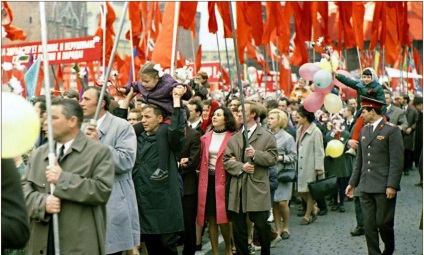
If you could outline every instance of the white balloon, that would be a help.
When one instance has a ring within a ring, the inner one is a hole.
[[[3,92],[2,95],[2,158],[12,158],[20,155],[28,151],[33,147],[40,132],[40,119],[31,103],[27,101],[22,97],[8,92]]]

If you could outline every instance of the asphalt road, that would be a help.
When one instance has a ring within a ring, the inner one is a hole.
[[[329,211],[327,215],[323,216],[319,216],[315,222],[309,225],[300,225],[301,217],[296,216],[298,205],[294,204],[291,206],[290,229],[291,237],[287,240],[283,240],[271,249],[271,253],[277,255],[283,254],[290,255],[347,255],[352,254],[359,255],[363,255],[367,254],[366,242],[364,236],[354,237],[350,236],[350,231],[356,227],[356,223],[354,207],[354,202],[345,202],[346,213],[330,211],[331,206],[328,207]],[[423,208],[423,191],[421,187],[413,186],[420,181],[418,172],[415,168],[411,171],[409,176],[403,176],[401,182],[401,190],[398,194],[396,211],[395,216],[395,225],[396,255],[412,255],[423,254],[423,232],[418,228]],[[202,251],[196,252],[196,255],[211,254],[209,238],[206,231],[203,240],[203,247]],[[221,237],[219,246],[220,250],[219,254],[225,254],[222,238]],[[382,250],[384,249],[382,241],[380,243]],[[256,251],[255,254],[259,255],[261,251]],[[270,224],[274,229],[274,223]],[[182,246],[178,248],[181,250]]]

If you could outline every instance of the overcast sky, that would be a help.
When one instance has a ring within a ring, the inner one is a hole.
[[[198,4],[197,11],[201,13],[200,25],[199,38],[199,43],[202,44],[202,51],[214,51],[218,50],[216,40],[216,34],[209,33],[208,26],[208,21],[209,17],[208,12],[208,2],[200,2],[199,0]],[[225,50],[225,42],[223,37],[223,33],[222,20],[218,12],[215,7],[218,28],[218,32],[219,50]],[[228,50],[233,50],[233,39],[227,39],[227,44]],[[233,11],[235,8],[233,5]]]

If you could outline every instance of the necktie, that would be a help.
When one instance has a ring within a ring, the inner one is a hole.
[[[58,157],[58,161],[59,163],[62,159],[64,155],[64,146],[63,144],[60,148]]]
[[[373,131],[373,125],[370,125],[370,135],[372,135]]]

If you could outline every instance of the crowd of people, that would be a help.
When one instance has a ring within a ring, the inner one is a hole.
[[[183,255],[193,254],[201,249],[204,232],[208,229],[213,254],[219,254],[218,237],[220,232],[225,242],[225,254],[254,254],[259,247],[262,255],[272,254],[271,248],[282,240],[290,238],[290,224],[312,225],[318,217],[324,217],[329,210],[345,213],[344,201],[354,200],[357,227],[350,232],[353,236],[366,235],[369,254],[381,254],[378,244],[378,232],[385,244],[385,254],[392,254],[394,250],[394,211],[401,175],[408,175],[415,168],[419,168],[420,178],[415,186],[422,186],[422,97],[402,95],[398,107],[392,103],[393,95],[390,89],[379,84],[372,69],[364,69],[360,82],[335,74],[334,78],[357,90],[359,97],[346,99],[339,113],[329,113],[324,106],[316,112],[309,112],[301,102],[314,91],[312,84],[302,79],[288,97],[260,101],[244,100],[231,92],[220,100],[212,99],[207,73],[201,72],[187,84],[180,83],[153,63],[148,63],[141,68],[138,81],[128,84],[119,91],[126,97],[119,103],[106,93],[100,99],[101,87],[88,87],[81,96],[75,91],[66,91],[59,97],[52,100],[52,124],[57,158],[53,166],[49,164],[46,101],[40,97],[33,105],[40,117],[41,129],[33,151],[14,160],[22,175],[21,185],[29,219],[29,238],[23,250],[5,250],[10,254],[55,254],[53,215],[58,213],[60,254],[151,254],[155,255],[178,254],[177,245],[183,245]],[[327,198],[314,199],[307,184],[332,175],[337,177],[338,191]],[[342,155],[334,158],[326,153],[327,144],[334,139],[340,141],[344,147]],[[296,175],[294,181],[279,180],[281,171],[294,171]],[[301,218],[298,222],[290,219],[290,208],[295,208]],[[98,120],[93,121],[99,100],[101,104]],[[20,248],[16,244],[8,246],[2,242],[2,248]],[[55,184],[55,189],[51,190],[49,183]],[[381,213],[381,208],[392,213]]]

